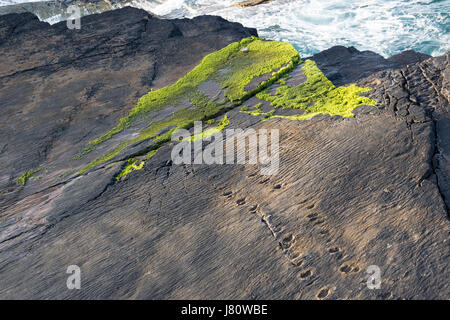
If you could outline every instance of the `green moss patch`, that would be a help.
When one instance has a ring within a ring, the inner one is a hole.
[[[249,93],[245,91],[245,87],[250,83],[253,78],[267,74],[278,75],[277,79],[272,79],[275,81],[285,74],[284,70],[289,70],[296,63],[300,61],[299,53],[288,43],[272,41],[266,41],[253,38],[242,40],[241,44],[246,41],[245,46],[249,49],[249,53],[244,53],[239,50],[232,55],[233,59],[230,59],[225,66],[228,70],[223,76],[222,84],[226,89],[225,94],[228,99],[232,101],[236,101],[241,100],[246,97]]]
[[[19,177],[17,181],[18,184],[24,186],[25,186],[27,182],[32,176],[34,174],[40,171],[42,169],[38,168],[40,169],[31,169],[26,172]]]
[[[142,166],[146,163],[143,161],[141,161],[135,158],[130,158],[132,159],[128,159],[124,167],[120,173],[116,176],[116,181],[120,181],[123,178],[130,173],[137,170],[140,170],[144,167]]]
[[[88,152],[95,146],[104,142],[125,129],[131,127],[133,122],[152,111],[157,111],[169,106],[175,106],[179,107],[171,116],[163,120],[156,121],[140,131],[138,136],[131,140],[125,141],[115,146],[106,153],[96,159],[80,170],[80,174],[109,160],[120,154],[127,146],[144,140],[151,139],[158,143],[169,141],[174,130],[181,128],[190,128],[195,121],[207,121],[217,116],[259,92],[292,70],[300,60],[299,54],[291,44],[251,37],[232,44],[203,58],[200,64],[173,85],[150,92],[141,98],[137,104],[128,115],[120,120],[117,126],[104,135],[90,142],[90,147],[84,150]],[[208,81],[219,83],[224,91],[225,100],[219,102],[214,99],[211,99],[199,90],[199,86]],[[245,89],[252,79],[270,73],[270,78],[257,86],[257,88],[247,93]],[[186,100],[190,103],[191,107],[182,107]],[[250,51],[245,53],[240,50],[246,46]]]
[[[291,44],[274,41],[266,41],[255,37],[251,37],[231,44],[224,48],[203,58],[200,64],[174,84],[158,90],[152,91],[142,97],[129,115],[121,119],[117,126],[101,137],[90,142],[93,147],[109,139],[114,135],[129,127],[134,119],[151,111],[155,111],[169,105],[179,105],[183,97],[187,97],[196,92],[201,84],[209,80],[219,81],[225,89],[225,95],[229,101],[238,101],[244,98],[248,94],[244,89],[254,77],[273,72],[273,76],[283,75],[285,70],[291,67],[300,60],[299,54]],[[246,53],[241,52],[242,47],[247,47],[250,51]]]
[[[206,130],[199,134],[194,135],[188,138],[191,141],[203,140],[211,137],[216,133],[220,132],[224,130],[226,126],[228,126],[230,122],[226,114],[223,119],[222,119],[217,127],[210,128]]]
[[[286,116],[282,116],[260,112],[259,108],[258,110],[247,112],[254,115],[264,115],[268,118],[274,117],[291,119],[296,120],[306,120],[320,114],[337,115],[347,118],[354,117],[352,111],[358,107],[364,105],[376,106],[376,101],[360,95],[371,90],[370,88],[361,88],[354,84],[343,87],[335,87],[326,77],[312,60],[306,60],[302,70],[307,78],[305,82],[297,86],[282,86],[277,89],[276,95],[272,95],[266,90],[261,92],[256,95],[259,99],[269,101],[274,108],[295,109],[301,109],[305,111],[303,115]]]
[[[134,171],[142,170],[143,167],[148,160],[155,155],[158,150],[159,149],[156,149],[152,150],[145,156],[143,160],[140,160],[136,158],[132,158],[128,159],[124,166],[122,170],[116,177],[116,181],[119,181],[123,179],[129,174]]]

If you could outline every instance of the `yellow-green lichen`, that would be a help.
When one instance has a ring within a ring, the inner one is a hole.
[[[128,159],[124,166],[122,170],[116,177],[116,181],[120,181],[121,180],[129,174],[134,171],[142,170],[143,167],[146,162],[153,156],[154,156],[158,149],[153,149],[155,150],[152,150],[145,156],[143,160],[140,160],[136,158],[132,158]]]
[[[287,84],[287,80],[291,79],[290,78],[290,75],[288,74],[282,77],[277,81],[275,82],[280,85],[285,85]]]
[[[137,170],[141,170],[145,162],[134,158],[129,158],[131,159],[128,159],[124,167],[120,173],[116,176],[116,180],[119,181],[124,177],[130,173]]]
[[[27,182],[33,174],[34,174],[40,171],[42,169],[38,168],[40,169],[31,169],[27,171],[18,178],[17,183],[20,185],[25,186]]]
[[[160,149],[155,149],[153,150],[152,150],[146,155],[144,159],[147,160],[148,160],[156,154],[156,152]]]
[[[249,49],[249,53],[242,53],[240,50],[234,53],[234,59],[230,59],[226,67],[230,68],[223,76],[224,78],[223,85],[226,89],[225,94],[228,99],[232,101],[242,100],[249,93],[244,90],[253,78],[270,73],[278,77],[272,81],[277,81],[281,76],[285,74],[285,70],[292,68],[294,63],[299,62],[300,58],[298,53],[293,46],[288,43],[272,41],[254,40],[252,38],[244,41],[248,42],[245,46]]]
[[[95,148],[93,147],[88,147],[86,148],[85,148],[72,157],[71,160],[78,160],[82,158],[83,158],[83,156],[95,150]]]
[[[97,158],[78,172],[81,174],[119,155],[127,146],[144,140],[151,139],[159,144],[169,141],[174,130],[182,128],[190,128],[195,121],[203,121],[210,120],[228,109],[240,104],[244,100],[262,90],[293,69],[300,60],[299,54],[291,44],[274,41],[266,41],[255,37],[251,37],[235,43],[205,57],[199,65],[173,85],[153,91],[142,97],[127,117],[121,119],[116,127],[99,138],[90,142],[91,147],[84,150],[88,151],[94,146],[106,141],[123,130],[130,127],[134,120],[152,111],[157,111],[168,106],[179,106],[178,110],[166,119],[153,122],[147,127],[141,130],[137,137],[120,143],[101,156]],[[199,86],[208,81],[216,81],[223,87],[226,99],[220,102],[210,99],[199,90]],[[249,93],[244,90],[252,79],[270,73],[270,78],[259,85]],[[183,107],[183,101],[188,101],[193,107]],[[246,46],[250,51],[245,53],[240,50]]]
[[[300,60],[298,53],[291,44],[274,41],[266,41],[255,37],[251,37],[231,44],[224,48],[205,57],[198,66],[174,84],[155,91],[151,91],[140,99],[129,115],[121,119],[116,127],[101,137],[90,142],[93,147],[109,139],[114,135],[129,127],[134,119],[143,114],[160,109],[166,106],[179,104],[183,97],[189,96],[198,89],[201,84],[209,80],[217,79],[225,89],[225,96],[231,101],[237,101],[245,98],[249,94],[244,90],[254,77],[273,72],[271,80],[275,81]],[[250,52],[244,53],[240,50],[246,46]]]
[[[225,127],[229,125],[230,121],[228,119],[226,114],[223,119],[222,119],[217,127],[210,128],[198,134],[196,134],[188,138],[187,139],[191,141],[194,141],[207,139],[211,137],[216,133],[221,132]]]
[[[29,180],[36,181],[37,181],[43,178],[43,176],[41,175],[38,176],[29,178],[31,179]]]
[[[296,120],[306,120],[320,114],[337,115],[347,118],[355,116],[352,111],[358,107],[364,105],[376,106],[376,101],[360,95],[371,90],[370,88],[361,88],[354,84],[344,87],[335,87],[326,77],[312,60],[306,60],[302,70],[307,78],[305,82],[297,86],[282,86],[277,89],[276,95],[272,95],[266,90],[256,95],[259,99],[269,101],[274,108],[295,109],[301,109],[306,111],[303,115],[286,116],[276,115],[260,112],[259,110],[248,112],[254,115],[264,115],[268,118],[274,117],[291,119]]]

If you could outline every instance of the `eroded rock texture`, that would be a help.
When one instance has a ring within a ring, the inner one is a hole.
[[[259,117],[240,112],[239,107],[227,112],[231,128],[280,129],[280,170],[276,176],[262,176],[257,165],[174,165],[171,160],[171,146],[165,145],[138,171],[131,173],[121,183],[113,179],[122,168],[121,163],[100,167],[79,176],[63,176],[74,166],[73,157],[91,140],[110,130],[150,88],[159,88],[174,82],[197,64],[204,55],[256,32],[214,17],[204,17],[191,20],[158,20],[141,11],[129,8],[83,18],[81,33],[69,32],[62,23],[51,27],[26,14],[0,17],[1,82],[0,177],[0,298],[107,298],[172,299],[183,298],[388,299],[449,298],[449,232],[448,209],[450,204],[449,167],[449,106],[450,74],[449,55],[432,58],[410,52],[387,60],[373,53],[337,46],[312,58],[336,86],[354,83],[374,89],[367,94],[381,103],[377,108],[366,106],[356,109],[354,118],[318,116],[307,122],[274,118],[262,123]],[[82,290],[66,290],[67,266],[76,264],[82,269]],[[366,270],[369,265],[378,265],[382,272],[381,290],[368,290]],[[30,168],[43,168],[23,187],[17,184],[17,178]],[[293,78],[304,79],[299,70],[293,70]]]

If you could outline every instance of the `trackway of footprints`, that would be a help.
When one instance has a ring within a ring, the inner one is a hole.
[[[259,215],[262,221],[267,227],[278,242],[281,250],[295,268],[299,268],[298,279],[305,282],[306,287],[311,286],[319,277],[314,267],[305,267],[305,261],[306,257],[298,250],[301,239],[292,233],[282,236],[278,229],[272,222],[272,216],[268,214],[256,203],[248,201],[248,197],[244,196],[239,192],[235,192],[228,190],[222,193],[222,197],[227,201],[234,202],[233,206],[241,206],[247,208],[249,213]],[[307,214],[304,216],[306,227],[312,229],[312,233],[316,235],[321,242],[325,244],[326,250],[326,254],[332,256],[338,267],[339,273],[343,276],[362,271],[360,267],[355,261],[341,262],[345,255],[345,250],[337,246],[333,245],[333,236],[329,226],[326,221],[326,218],[314,211],[314,204],[305,207]],[[330,296],[333,291],[332,286],[326,286],[319,289],[316,295],[316,299],[324,299]],[[268,185],[271,189],[282,191],[282,184],[270,184],[270,178],[263,177],[254,182],[261,184]],[[256,174],[250,174],[247,178],[253,178],[257,176]]]

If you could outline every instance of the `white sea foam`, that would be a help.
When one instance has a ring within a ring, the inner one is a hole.
[[[360,50],[371,50],[387,57],[407,49],[412,49],[435,56],[443,54],[450,50],[450,0],[282,0],[274,0],[267,4],[244,8],[233,6],[237,0],[134,0],[133,6],[141,8],[166,18],[191,18],[203,14],[219,15],[229,20],[239,22],[248,27],[256,27],[261,37],[292,42],[303,56],[308,56],[335,45],[353,46]],[[29,2],[26,0],[0,0],[0,4],[7,2]]]
[[[4,6],[14,4],[26,3],[31,2],[35,2],[46,1],[44,0],[0,0],[0,6]]]
[[[359,0],[274,0],[270,3],[253,7],[243,8],[233,6],[234,0],[160,0],[158,4],[154,1],[135,0],[136,5],[158,15],[170,18],[191,17],[204,14],[219,15],[229,20],[239,22],[246,26],[257,28],[261,36],[273,39],[289,41],[294,44],[303,55],[310,55],[335,45],[354,46],[360,50],[371,50],[388,57],[407,49],[413,49],[436,56],[444,53],[450,49],[450,0]]]

